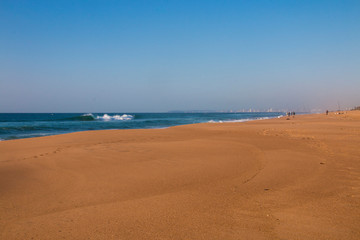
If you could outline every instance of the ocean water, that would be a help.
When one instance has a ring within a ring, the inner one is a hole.
[[[46,136],[73,132],[93,130],[116,129],[137,129],[164,128],[179,125],[208,122],[239,122],[260,119],[272,118],[284,115],[283,113],[267,113],[262,113],[0,113],[0,140],[6,140]]]

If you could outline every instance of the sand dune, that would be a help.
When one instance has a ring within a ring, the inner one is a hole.
[[[209,123],[174,127],[166,129],[90,131],[54,136],[0,142],[0,239],[197,239],[248,239],[360,239],[360,112],[352,111],[345,114],[315,115],[301,115],[289,120],[285,118],[238,123]]]

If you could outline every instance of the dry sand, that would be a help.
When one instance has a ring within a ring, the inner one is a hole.
[[[348,239],[360,239],[360,113],[355,111],[339,115],[303,115],[287,120],[283,118],[242,123],[200,124],[153,130],[125,130],[93,131],[38,138],[6,141],[0,142],[0,239],[139,239],[202,239],[206,240],[257,239]]]

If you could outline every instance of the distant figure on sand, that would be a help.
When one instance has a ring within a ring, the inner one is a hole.
[[[326,110],[326,115],[328,115],[328,110]]]

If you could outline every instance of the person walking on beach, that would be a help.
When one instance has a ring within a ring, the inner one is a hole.
[[[328,115],[328,110],[326,110],[326,115]]]

